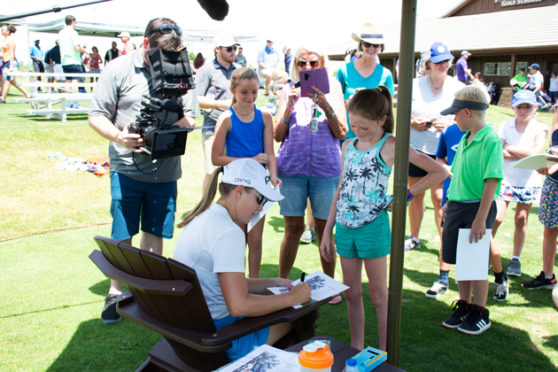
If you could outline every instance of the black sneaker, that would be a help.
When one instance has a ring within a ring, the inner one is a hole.
[[[546,279],[544,271],[540,271],[542,272],[534,279],[530,281],[524,282],[521,284],[523,288],[532,289],[538,289],[542,288],[547,289],[552,289],[556,286],[557,280],[554,274],[553,275],[551,279]]]
[[[119,322],[121,320],[121,316],[117,312],[116,308],[117,304],[118,295],[109,294],[105,299],[105,305],[103,310],[101,314],[101,321],[106,324],[111,324]]]
[[[459,332],[470,335],[478,335],[490,328],[491,324],[489,317],[489,310],[483,307],[471,303],[469,313],[466,318],[461,325],[457,328]]]
[[[452,329],[458,328],[462,323],[467,316],[469,312],[469,304],[464,300],[453,301],[453,312],[451,316],[444,320],[442,324],[445,328]]]

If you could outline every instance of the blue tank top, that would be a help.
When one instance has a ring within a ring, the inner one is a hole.
[[[227,156],[243,158],[252,157],[264,152],[263,140],[264,126],[263,116],[260,110],[254,107],[255,113],[253,122],[244,122],[239,119],[231,106],[229,109],[231,113],[231,127],[227,135],[225,144],[227,153]]]

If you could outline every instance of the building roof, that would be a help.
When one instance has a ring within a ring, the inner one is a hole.
[[[460,51],[465,49],[475,54],[493,54],[498,51],[528,52],[535,50],[550,50],[555,51],[558,46],[558,5],[550,6],[463,16],[434,19],[418,19],[416,29],[415,52],[427,51],[434,41],[442,41],[452,50]],[[382,55],[386,56],[399,54],[400,22],[396,22],[386,27],[384,36],[385,42],[385,48]],[[338,59],[347,49],[356,47],[356,42],[348,40],[342,44],[335,45],[328,49],[328,54],[332,60]]]

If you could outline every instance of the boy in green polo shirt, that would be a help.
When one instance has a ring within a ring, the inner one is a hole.
[[[477,242],[487,233],[486,229],[492,227],[496,216],[496,205],[494,201],[499,193],[500,184],[503,177],[503,149],[501,140],[493,128],[485,123],[486,111],[488,109],[489,95],[483,87],[472,85],[464,88],[457,92],[451,107],[441,112],[442,115],[455,114],[455,121],[460,129],[467,132],[461,139],[452,167],[453,176],[448,193],[443,234],[443,261],[450,264],[455,264],[458,233],[460,228],[471,228],[470,241]],[[460,298],[453,308],[453,314],[442,323],[444,327],[457,330],[465,334],[476,335],[490,328],[489,311],[485,308],[488,292],[488,280],[478,280],[474,281],[459,281],[458,286]]]

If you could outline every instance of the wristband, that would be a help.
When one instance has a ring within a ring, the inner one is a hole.
[[[289,125],[289,122],[285,121],[282,116],[281,118],[281,122],[286,125]]]
[[[410,191],[409,189],[407,193],[407,197],[406,201],[409,202],[413,200],[414,198],[414,196]]]
[[[328,110],[326,114],[327,114],[328,118],[332,118],[336,116],[336,113],[332,110],[334,109],[329,109],[331,110]]]

